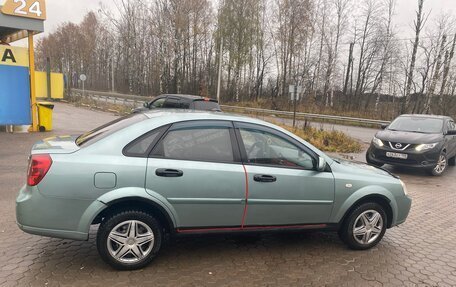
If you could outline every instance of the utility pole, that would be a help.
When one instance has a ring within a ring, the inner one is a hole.
[[[50,57],[46,57],[46,68],[47,86],[47,98],[48,100],[51,99],[52,94],[51,87],[52,87],[51,82],[51,68]]]
[[[296,122],[296,118],[297,102],[297,98],[298,86],[296,83],[294,86],[293,96],[294,104],[293,122],[293,128],[295,128]]]
[[[220,49],[219,54],[219,64],[218,75],[217,92],[217,100],[219,103],[220,105],[220,98],[221,82],[222,64],[223,56],[222,58],[223,46],[223,37],[221,37]]]
[[[112,79],[111,84],[111,91],[114,92],[115,92],[115,87],[114,70],[114,57],[112,57],[111,60],[111,81]]]
[[[344,84],[343,94],[345,97],[348,89],[348,85],[350,77],[350,71],[353,65],[352,66],[353,59],[353,55],[354,43],[350,43],[349,57],[348,62],[346,73],[345,83]]]

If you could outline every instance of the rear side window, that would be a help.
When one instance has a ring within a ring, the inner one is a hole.
[[[153,153],[153,156],[171,159],[187,160],[217,162],[231,162],[235,161],[233,147],[231,143],[230,128],[229,127],[218,127],[199,127],[178,129],[169,131],[162,141],[158,144]]]
[[[215,111],[219,111],[220,109],[220,107],[218,103],[216,102],[200,100],[196,101],[194,101],[193,104],[195,110],[200,110]]]
[[[131,114],[124,117],[119,118],[95,129],[80,136],[76,140],[76,145],[81,146],[88,145],[100,140],[116,132],[129,126],[147,119],[147,117],[143,114]]]
[[[138,138],[129,144],[124,148],[123,153],[125,156],[136,157],[147,157],[150,152],[159,139],[162,134],[168,129],[169,125],[168,126],[164,126],[156,129]]]

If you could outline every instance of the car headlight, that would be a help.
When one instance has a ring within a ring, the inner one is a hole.
[[[405,195],[409,195],[408,194],[407,188],[405,184],[401,179],[400,182],[401,184]]]
[[[415,147],[416,152],[417,151],[421,151],[433,149],[438,143],[434,143],[430,144],[421,144]]]
[[[374,136],[373,140],[372,141],[374,144],[375,145],[379,147],[383,147],[384,145],[384,143],[382,142],[383,141]]]

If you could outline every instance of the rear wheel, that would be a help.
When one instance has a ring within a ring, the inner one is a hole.
[[[428,173],[434,176],[439,176],[443,174],[446,169],[448,165],[448,160],[445,152],[443,151],[442,151],[437,162],[436,166],[431,169],[428,170]]]
[[[104,261],[116,269],[127,270],[139,269],[147,265],[156,255],[160,249],[162,241],[163,235],[162,229],[159,221],[149,214],[139,210],[121,211],[109,217],[100,225],[97,236],[97,248],[100,255]]]
[[[342,225],[339,231],[339,235],[342,241],[346,243],[351,249],[360,250],[368,249],[378,244],[383,237],[387,227],[387,218],[386,213],[382,206],[376,203],[364,203],[354,209],[348,216]]]

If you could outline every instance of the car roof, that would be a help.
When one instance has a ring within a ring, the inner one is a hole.
[[[187,100],[189,101],[200,100],[204,100],[208,99],[211,101],[216,101],[216,100],[212,98],[197,96],[197,95],[179,94],[162,94],[155,98],[172,97],[174,97]]]
[[[398,117],[418,117],[423,118],[440,119],[451,119],[451,117],[447,116],[440,115],[436,115],[420,114],[404,114]]]
[[[181,121],[192,120],[220,120],[237,121],[261,124],[271,126],[271,124],[267,122],[253,118],[241,115],[229,113],[221,112],[215,112],[200,110],[178,109],[158,109],[156,110],[149,110],[142,112],[146,117],[150,119],[157,118],[167,118],[165,117],[173,118],[177,118]]]

